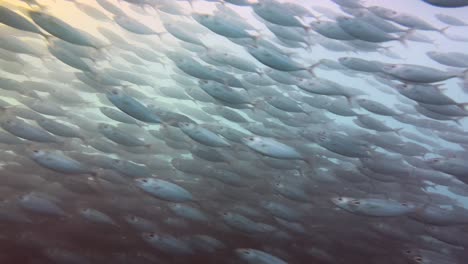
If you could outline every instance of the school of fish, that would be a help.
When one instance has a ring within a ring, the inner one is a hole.
[[[315,6],[315,1],[247,0],[19,0],[0,2],[0,226],[0,263],[31,264],[151,263],[346,264],[464,264],[468,258],[468,205],[458,200],[468,196],[468,130],[463,120],[468,114],[468,103],[451,93],[468,94],[468,50],[444,51],[437,46],[433,37],[468,46],[468,38],[450,32],[468,26],[468,19],[446,14],[446,10],[465,9],[467,0],[410,0],[438,12],[431,23],[417,13],[375,5],[359,0],[322,0],[325,4]],[[58,3],[66,7],[65,16],[79,15],[94,25],[93,31],[67,21],[50,10]],[[435,63],[427,66],[407,59],[398,49],[421,55]],[[430,51],[421,51],[416,45],[430,46]]]

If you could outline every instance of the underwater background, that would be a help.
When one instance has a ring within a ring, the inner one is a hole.
[[[253,263],[258,264],[297,263],[301,264],[324,263],[465,263],[468,253],[468,120],[468,2],[463,0],[363,0],[187,0],[9,0],[0,2],[0,244],[0,263]]]

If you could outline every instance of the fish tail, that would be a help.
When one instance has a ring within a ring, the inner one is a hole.
[[[163,32],[156,32],[154,33],[158,36],[159,40],[162,40],[162,37],[167,34],[169,33],[166,31]]]
[[[147,126],[147,124],[143,122],[138,121],[137,120],[135,124],[139,127],[142,128]]]
[[[307,157],[303,160],[311,167],[313,167],[316,163],[316,157],[312,156],[311,157]]]
[[[400,131],[404,128],[398,128],[392,131],[394,132],[398,135],[400,136]]]
[[[458,117],[452,120],[458,125],[461,126],[463,126],[461,122],[461,118],[462,119],[465,117],[463,116],[459,117]]]
[[[447,30],[450,29],[450,26],[445,26],[447,27],[442,28],[439,30],[437,31],[440,33],[445,36],[447,36],[446,33]]]
[[[312,31],[312,27],[310,25],[304,24],[303,23],[302,27],[307,34],[311,32]]]
[[[410,36],[415,32],[415,29],[409,29],[409,30],[404,33],[406,34],[404,34],[398,38],[398,41],[406,48],[408,48],[408,44],[407,41]]]
[[[50,43],[54,37],[53,35],[49,35],[45,33],[41,33],[41,34],[44,38],[47,43]]]
[[[189,4],[192,11],[194,9],[193,0],[189,0],[187,1]]]
[[[89,174],[93,177],[91,178],[97,178],[99,174],[97,171],[91,170],[93,171],[89,171],[91,172]],[[94,180],[96,179],[92,179]]]
[[[104,53],[106,58],[108,55],[107,56],[109,49],[113,47],[112,43],[108,43],[110,44],[101,45],[103,46],[95,47],[95,49],[100,53]]]
[[[467,107],[468,109],[468,102],[465,103],[458,103],[457,106],[463,110],[468,111]]]
[[[258,32],[254,32],[256,33],[250,34],[253,41],[254,41],[255,45],[258,45],[258,41],[261,39],[262,35],[262,34]]]
[[[464,90],[468,90],[468,69],[464,70],[460,75],[460,79],[461,77],[463,81],[462,83],[463,87]]]
[[[305,51],[306,50],[310,52],[312,52],[312,50],[313,42],[312,44],[309,36],[306,41],[302,42],[306,45]]]
[[[345,95],[345,96],[350,107],[353,107],[353,101],[355,97],[356,96],[349,95]]]

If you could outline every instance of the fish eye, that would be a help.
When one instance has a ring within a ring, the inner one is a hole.
[[[422,263],[423,259],[421,256],[417,256],[413,258],[416,262],[421,263]]]
[[[344,200],[340,197],[336,199],[339,201],[343,201]]]
[[[117,95],[118,93],[118,91],[117,90],[114,90],[113,89],[112,94]]]
[[[144,183],[147,183],[149,181],[146,179],[140,180]]]
[[[410,254],[411,252],[411,250],[406,250],[405,252],[406,254]]]
[[[408,206],[408,204],[406,203],[401,203],[402,206]]]
[[[355,201],[354,199],[353,204],[358,205],[360,205],[360,201],[356,200]]]
[[[34,153],[39,153],[39,150],[33,150]]]

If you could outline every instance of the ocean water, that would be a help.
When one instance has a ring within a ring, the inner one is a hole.
[[[232,0],[228,1],[118,0],[9,0],[0,2],[0,225],[0,263],[253,263],[257,264],[370,263],[466,263],[468,240],[468,127],[468,35],[468,7],[446,8],[425,1],[341,0]]]

